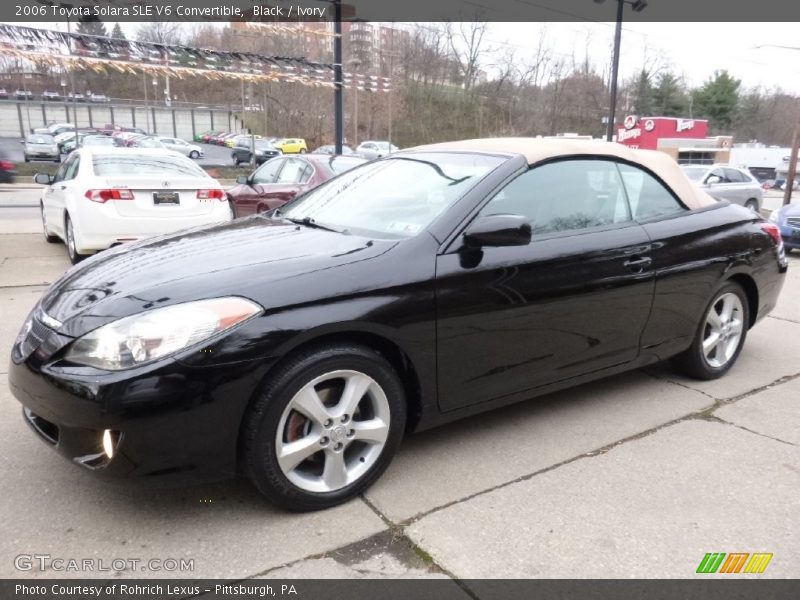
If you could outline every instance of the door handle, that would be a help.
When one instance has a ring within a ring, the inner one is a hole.
[[[59,189],[64,190],[66,189],[66,185],[63,185],[59,186]]]
[[[635,273],[641,273],[652,264],[652,259],[649,257],[638,256],[634,256],[622,264],[630,270]]]

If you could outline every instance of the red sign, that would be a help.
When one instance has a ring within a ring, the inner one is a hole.
[[[708,120],[662,117],[638,117],[630,115],[624,119],[623,126],[617,129],[617,142],[632,148],[653,149],[658,149],[658,140],[662,138],[674,138],[701,139],[708,136]]]

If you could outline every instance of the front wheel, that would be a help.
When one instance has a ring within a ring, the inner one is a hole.
[[[198,159],[199,157],[199,152],[195,151],[191,151],[189,156],[193,159]]]
[[[240,163],[240,162],[235,154],[233,155],[232,156],[232,162],[234,167],[238,167]]]
[[[302,154],[304,154],[308,151],[304,148],[301,148],[299,152]]]
[[[690,348],[674,358],[673,363],[677,370],[689,376],[703,380],[716,379],[726,373],[737,360],[745,341],[749,322],[749,307],[747,298],[741,286],[732,281],[722,286],[714,295],[706,309],[703,318]]]
[[[349,500],[368,488],[386,469],[400,444],[405,426],[406,406],[403,387],[395,371],[382,355],[369,348],[357,345],[325,345],[298,353],[277,370],[249,410],[243,426],[243,450],[246,472],[259,491],[272,502],[286,509],[299,512],[328,508]]]
[[[744,206],[754,212],[758,212],[759,210],[759,205],[757,200],[755,199],[750,199],[748,200],[747,200]]]

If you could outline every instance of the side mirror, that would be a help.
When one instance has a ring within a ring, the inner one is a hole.
[[[44,185],[51,185],[54,180],[54,176],[46,173],[36,173],[34,176],[34,180],[37,184]]]
[[[236,183],[242,185],[247,185],[251,182],[249,176],[243,175],[238,175],[236,179]]]
[[[722,180],[720,176],[712,175],[707,178],[706,182],[708,185],[712,185],[721,183]]]
[[[527,219],[521,215],[507,214],[480,216],[467,229],[462,236],[466,247],[475,249],[485,247],[522,246],[529,244],[531,240],[532,232],[531,226]]]

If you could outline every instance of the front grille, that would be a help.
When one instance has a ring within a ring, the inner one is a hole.
[[[786,221],[787,225],[792,226],[790,227],[800,228],[800,217],[787,217]]]

